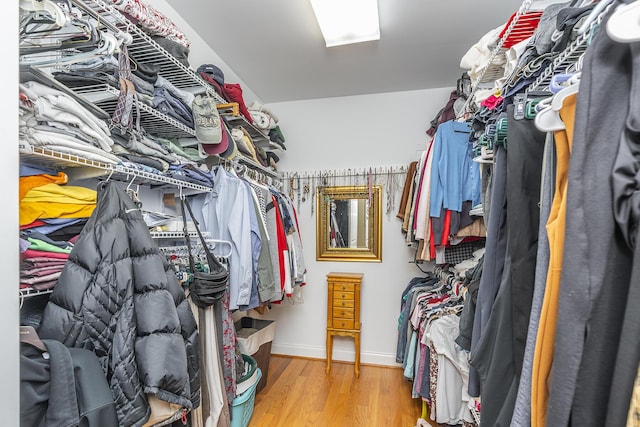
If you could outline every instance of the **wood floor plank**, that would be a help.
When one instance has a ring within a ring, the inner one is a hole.
[[[421,414],[421,400],[411,398],[411,383],[404,379],[401,370],[397,368],[366,365],[361,366],[359,379],[355,377],[352,363],[333,362],[329,374],[325,374],[325,360],[309,359],[271,355],[266,387],[256,395],[254,411],[249,427],[413,427]]]

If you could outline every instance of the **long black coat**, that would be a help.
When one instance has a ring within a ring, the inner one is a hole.
[[[99,358],[115,400],[120,426],[141,426],[148,418],[150,413],[145,394],[151,393],[163,400],[191,409],[199,405],[200,396],[199,379],[199,351],[197,326],[185,295],[170,267],[152,239],[140,211],[125,191],[111,181],[99,185],[97,205],[78,240],[45,309],[38,333],[43,338],[59,340],[69,347],[80,347],[94,351]]]

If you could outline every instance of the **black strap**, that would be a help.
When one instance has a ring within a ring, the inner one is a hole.
[[[195,218],[189,203],[184,196],[181,200],[181,205],[183,220],[183,229],[189,254],[189,262],[192,274],[196,272],[194,259],[192,254],[191,245],[187,224],[187,219],[185,211],[185,205],[189,213],[202,245],[205,251],[209,265],[210,272],[213,272],[214,265],[219,272],[221,269],[226,270],[226,268],[212,255],[199,227],[199,223]]]

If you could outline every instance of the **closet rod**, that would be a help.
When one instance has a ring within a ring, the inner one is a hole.
[[[369,169],[356,169],[352,170],[346,169],[338,171],[300,171],[292,172],[294,171],[283,172],[284,179],[307,178],[315,178],[320,179],[325,178],[329,179],[336,178],[361,177],[367,177],[369,173]],[[397,174],[406,174],[407,170],[406,166],[399,166],[395,167],[382,167],[385,169],[380,169],[372,168],[371,173],[372,176],[384,176],[390,174],[396,175]]]
[[[282,176],[277,172],[267,168],[248,159],[243,157],[239,157],[236,159],[238,164],[239,163],[255,170],[273,178],[278,180],[282,180]]]
[[[113,32],[119,39],[124,40],[130,40],[130,36],[125,32],[119,29],[118,27],[102,17],[94,10],[82,0],[73,0],[72,3],[79,7],[84,13],[90,16]]]
[[[191,189],[203,192],[211,192],[212,188],[206,186],[179,180],[162,175],[148,172],[126,167],[121,165],[116,165],[84,158],[77,155],[61,152],[42,147],[20,146],[20,154],[26,159],[30,156],[37,157],[41,163],[42,158],[46,158],[57,167],[84,166],[94,170],[89,175],[90,178],[107,175],[111,177],[111,179],[130,182],[132,177],[142,180],[141,184],[148,185],[162,183],[171,185],[178,188]],[[69,172],[73,179],[81,179],[82,173],[74,174]],[[80,167],[75,169],[82,171]],[[101,171],[95,174],[95,170]]]

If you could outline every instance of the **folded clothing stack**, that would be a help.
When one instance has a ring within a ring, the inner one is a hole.
[[[268,134],[272,147],[278,149],[287,150],[284,144],[285,140],[284,136],[278,124],[279,120],[277,116],[267,107],[263,105],[256,100],[255,99],[248,108],[254,120],[254,124],[267,135]]]
[[[42,147],[106,163],[118,163],[119,159],[112,154],[112,147],[114,143],[109,129],[106,124],[65,93],[33,81],[29,81],[20,84],[20,119],[19,128],[21,149],[29,152],[31,147]]]

